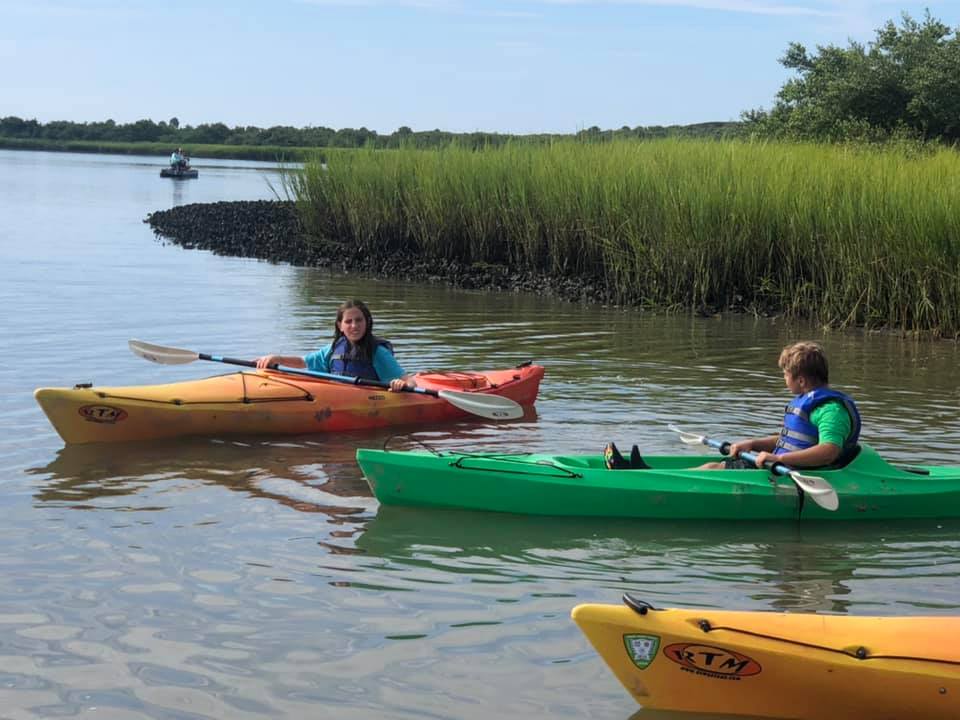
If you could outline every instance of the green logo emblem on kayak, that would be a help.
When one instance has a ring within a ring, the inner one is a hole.
[[[636,667],[642,670],[648,667],[652,662],[656,656],[660,643],[660,639],[658,636],[638,634],[624,634],[623,639],[628,655]]]

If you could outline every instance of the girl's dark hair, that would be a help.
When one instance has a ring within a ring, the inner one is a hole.
[[[356,360],[371,362],[377,347],[380,342],[373,333],[374,322],[370,310],[363,301],[356,299],[350,299],[339,306],[335,322],[334,333],[334,345],[343,334],[339,326],[345,311],[352,308],[360,309],[366,320],[366,328],[364,336],[353,346],[353,355]]]

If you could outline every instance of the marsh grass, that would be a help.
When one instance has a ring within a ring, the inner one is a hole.
[[[560,142],[548,146],[512,145],[478,152],[452,146],[440,150],[326,151],[326,167],[313,160],[290,182],[308,230],[317,237],[379,255],[404,250],[474,263],[494,263],[562,276],[600,278],[619,303],[714,310],[728,307],[806,317],[827,324],[890,328],[951,336],[960,335],[960,158],[953,150],[712,141],[666,140],[596,144]]]

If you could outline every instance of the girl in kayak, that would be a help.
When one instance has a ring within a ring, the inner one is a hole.
[[[271,354],[256,358],[257,368],[264,369],[275,364],[390,383],[390,390],[401,391],[404,387],[413,388],[417,385],[396,361],[391,344],[373,334],[373,318],[366,304],[359,300],[348,300],[338,308],[333,339],[331,345],[302,357]]]
[[[814,342],[798,342],[783,349],[778,361],[786,387],[796,396],[785,408],[783,426],[778,434],[741,441],[731,445],[728,458],[722,461],[703,465],[702,469],[730,469],[761,468],[774,460],[792,467],[812,468],[846,464],[856,455],[861,426],[861,419],[854,401],[844,393],[828,388],[828,363],[822,346]],[[744,451],[756,453],[755,464],[741,459],[739,454]]]

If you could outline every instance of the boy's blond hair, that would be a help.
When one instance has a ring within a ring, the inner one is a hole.
[[[780,354],[778,364],[780,368],[794,376],[801,376],[818,385],[825,385],[829,383],[829,374],[826,356],[823,347],[818,343],[810,341],[801,341],[785,347]]]

